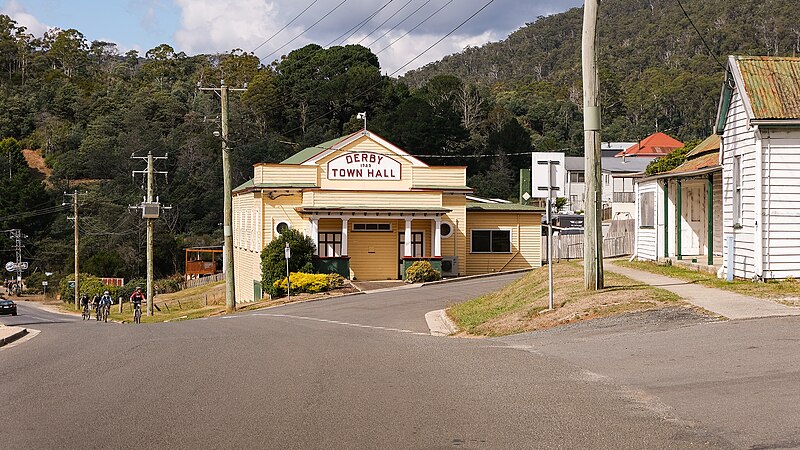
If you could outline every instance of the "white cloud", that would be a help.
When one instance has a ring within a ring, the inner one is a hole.
[[[181,25],[175,36],[176,49],[191,54],[229,51],[235,48],[252,51],[297,16],[310,3],[296,0],[174,0],[181,10]],[[433,0],[401,26],[392,30],[397,23],[422,4],[424,0],[415,0],[366,40],[362,44],[369,43],[384,32],[392,31],[370,48],[377,53],[444,4],[444,9],[407,36],[378,55],[384,73],[392,73],[422,52],[484,4],[486,0],[457,0],[445,6],[446,0]],[[501,39],[525,23],[534,21],[538,15],[580,4],[580,0],[546,0],[532,3],[507,0],[500,1],[483,11],[455,34],[449,37],[397,73],[399,75],[450,54],[462,51],[466,46],[476,46]],[[266,63],[311,42],[324,46],[385,4],[385,0],[350,0],[327,17],[312,29],[308,30],[315,22],[333,9],[340,2],[331,0],[315,4],[294,23],[256,51]],[[368,32],[373,30],[406,2],[396,1],[364,25],[355,37],[348,39],[348,43],[356,43]],[[284,47],[280,48],[305,30],[305,34]]]
[[[18,24],[27,28],[27,32],[37,36],[42,36],[50,27],[42,23],[34,16],[26,12],[25,7],[16,0],[6,0],[0,8],[0,13],[7,15],[17,22]]]
[[[175,36],[176,46],[189,54],[208,52],[225,52],[236,48],[251,51],[283,26],[280,16],[281,8],[277,1],[269,2],[254,0],[239,1],[235,0],[177,0],[176,2],[181,9],[181,25]],[[290,27],[283,31],[275,40],[287,41],[290,33],[298,34],[302,31]]]

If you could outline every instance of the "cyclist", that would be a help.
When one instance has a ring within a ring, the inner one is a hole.
[[[95,294],[92,299],[92,304],[96,314],[96,320],[100,321],[100,296],[99,294]]]
[[[105,290],[103,295],[100,299],[100,305],[102,309],[104,318],[105,320],[109,311],[110,313],[110,307],[113,302],[112,298],[109,291]]]
[[[142,292],[142,287],[137,286],[130,298],[134,308],[134,319],[136,319],[137,309],[140,315],[141,313],[141,303],[145,300],[145,296]]]
[[[87,293],[83,293],[80,298],[80,303],[83,310],[83,315],[85,319],[90,318],[89,309],[89,303],[90,303],[88,294]]]

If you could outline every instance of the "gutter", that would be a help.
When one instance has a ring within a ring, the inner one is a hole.
[[[668,178],[682,178],[700,175],[703,175],[717,171],[722,170],[722,165],[718,165],[687,172],[675,173],[669,172],[650,176],[639,179],[638,182],[643,182],[656,180]]]

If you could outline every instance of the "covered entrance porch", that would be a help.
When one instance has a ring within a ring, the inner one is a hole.
[[[337,273],[350,279],[366,281],[402,279],[406,268],[416,261],[422,259],[429,260],[436,269],[441,270],[443,217],[451,209],[435,207],[412,208],[342,207],[301,207],[296,210],[308,220],[307,234],[313,238],[318,250],[314,268],[322,273]]]

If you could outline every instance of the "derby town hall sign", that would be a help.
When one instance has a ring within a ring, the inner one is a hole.
[[[401,180],[401,164],[397,161],[383,154],[367,152],[353,152],[344,154],[329,161],[327,166],[328,174],[328,179],[333,180]]]

